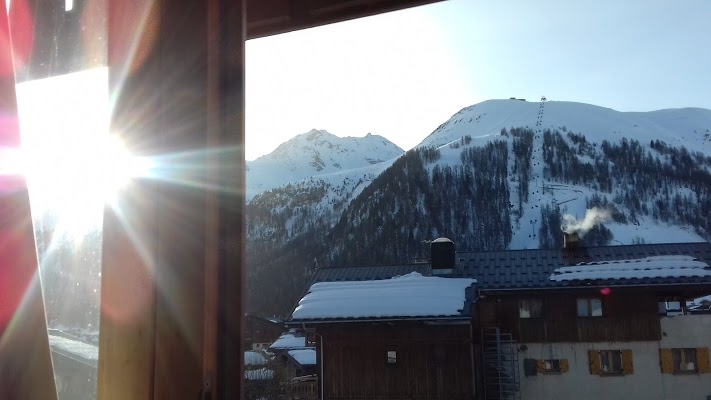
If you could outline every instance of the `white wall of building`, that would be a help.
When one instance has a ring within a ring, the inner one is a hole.
[[[707,400],[707,396],[711,396],[711,374],[677,375],[661,374],[659,355],[659,348],[670,348],[711,347],[711,315],[688,315],[661,318],[662,340],[646,342],[578,343],[553,343],[549,344],[525,343],[527,350],[519,353],[519,358],[521,377],[521,398],[528,400],[601,400]],[[589,371],[588,350],[624,350],[633,350],[634,374],[622,376],[607,376],[591,375]],[[569,363],[569,372],[562,374],[540,374],[529,377],[524,375],[523,363],[525,358],[540,359],[567,359]]]

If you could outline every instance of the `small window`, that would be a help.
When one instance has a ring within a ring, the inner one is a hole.
[[[599,317],[603,315],[602,310],[602,306],[600,298],[578,298],[577,301],[577,315],[580,317]]]
[[[543,316],[542,308],[543,308],[542,300],[538,299],[524,299],[519,301],[519,316],[524,319],[531,318],[542,318]]]
[[[396,364],[397,360],[397,355],[396,351],[390,350],[388,351],[387,352],[387,364],[392,365]]]
[[[618,350],[610,350],[606,351],[599,351],[600,363],[600,369],[602,374],[606,374],[617,375],[623,373],[622,360],[622,352]]]
[[[544,373],[558,373],[562,372],[561,369],[561,365],[560,360],[556,359],[550,359],[548,360],[544,360]]]
[[[695,348],[681,348],[679,349],[672,349],[673,369],[674,373],[697,373],[697,353]]]

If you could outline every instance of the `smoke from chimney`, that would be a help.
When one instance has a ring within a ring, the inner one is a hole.
[[[577,220],[574,216],[567,214],[562,217],[564,221],[561,228],[564,232],[569,234],[576,233],[582,238],[590,229],[599,224],[609,221],[612,217],[610,210],[594,207],[593,208],[586,210],[585,216],[581,220]]]

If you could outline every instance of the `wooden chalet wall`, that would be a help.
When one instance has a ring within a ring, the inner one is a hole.
[[[620,289],[613,289],[609,295],[604,296],[595,290],[572,293],[524,294],[489,296],[479,300],[477,310],[478,327],[500,327],[503,332],[510,332],[518,342],[595,342],[618,341],[655,341],[661,339],[661,330],[655,293],[650,291],[636,291]],[[603,317],[577,317],[576,298],[597,297],[602,299]],[[520,299],[543,299],[543,318],[519,318],[519,303]]]
[[[247,315],[245,318],[245,324],[244,341],[246,350],[251,350],[252,343],[273,343],[283,332],[285,328],[284,328],[283,324],[277,323],[255,315]]]
[[[430,326],[409,324],[405,325],[386,325],[349,324],[316,328],[316,333],[323,336],[324,354],[324,385],[325,399],[333,400],[344,399],[354,400],[377,399],[442,400],[472,399],[473,394],[473,382],[471,365],[470,330],[469,325]],[[387,362],[387,351],[396,351],[397,361],[394,365]]]

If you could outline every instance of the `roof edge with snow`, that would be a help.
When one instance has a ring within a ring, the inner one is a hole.
[[[332,322],[387,320],[421,320],[460,319],[468,315],[467,289],[477,281],[469,278],[448,278],[424,276],[416,272],[408,274],[389,279],[362,281],[321,282],[312,285],[308,292],[301,300],[292,314],[291,322]]]

